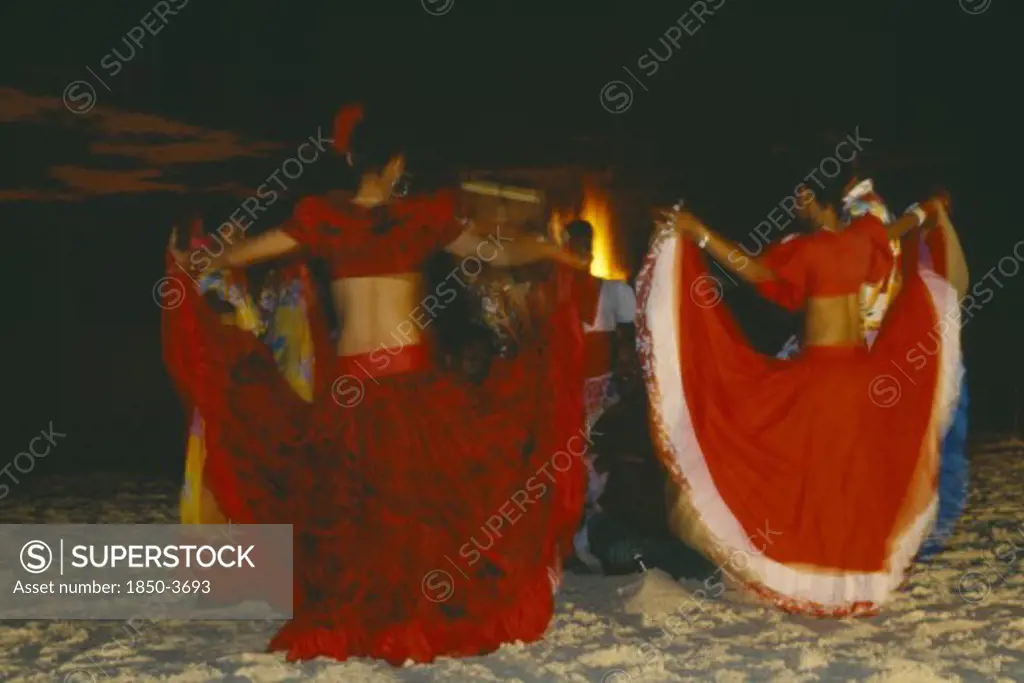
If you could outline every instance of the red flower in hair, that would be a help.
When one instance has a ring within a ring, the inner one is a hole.
[[[352,133],[355,127],[364,118],[364,110],[362,104],[355,104],[342,107],[337,114],[334,123],[334,135],[333,146],[336,151],[341,154],[346,154],[349,150]]]

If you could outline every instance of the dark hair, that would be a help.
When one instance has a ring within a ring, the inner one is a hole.
[[[575,219],[567,224],[565,230],[568,237],[572,239],[583,239],[592,241],[593,237],[593,227],[588,221],[581,219]]]
[[[382,114],[372,114],[359,121],[353,130],[348,150],[354,171],[358,174],[380,171],[391,159],[407,150],[408,131],[398,122]]]
[[[789,160],[787,171],[783,174],[787,179],[788,188],[797,188],[797,194],[811,193],[819,205],[823,207],[831,206],[840,211],[845,188],[855,176],[854,167],[849,163],[840,163],[835,156],[835,145],[824,144],[806,147]]]
[[[843,139],[830,138],[808,146],[799,154],[799,166],[790,169],[790,176],[814,193],[819,204],[841,210],[847,187],[854,181],[872,180],[876,191],[884,193],[894,179],[887,176],[883,169],[882,156],[880,150],[843,144]]]
[[[452,188],[457,186],[458,175],[440,153],[431,150],[423,144],[413,122],[391,112],[373,113],[379,110],[372,110],[354,128],[349,143],[349,152],[352,162],[351,172],[357,185],[361,177],[367,173],[379,173],[396,155],[403,154],[406,159],[404,177],[398,182],[404,186],[400,195],[409,194],[431,193],[443,188]]]
[[[297,201],[302,197],[308,195],[320,195],[340,189],[354,188],[358,183],[358,177],[349,166],[345,158],[336,154],[332,154],[321,158],[307,167],[302,176],[298,179],[294,191],[289,187],[289,197]],[[268,219],[263,220],[261,214],[261,223],[265,222],[272,227],[288,217],[285,213],[280,220]],[[277,203],[290,211],[294,211],[294,202],[279,202]]]
[[[495,333],[482,321],[482,302],[476,292],[461,278],[451,278],[452,274],[460,267],[457,258],[445,251],[438,251],[426,260],[422,269],[426,292],[440,292],[445,285],[455,293],[455,297],[449,303],[437,310],[431,326],[434,338],[437,360],[442,366],[471,381],[478,382],[485,378],[499,346]]]

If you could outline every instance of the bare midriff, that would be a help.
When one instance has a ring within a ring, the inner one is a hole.
[[[805,346],[832,347],[864,346],[864,340],[861,328],[859,297],[855,294],[827,297],[809,297],[806,308],[805,339]]]
[[[417,344],[421,341],[420,329],[410,317],[420,300],[422,284],[420,274],[412,272],[381,276],[335,279],[331,285],[332,298],[341,332],[336,347],[338,356],[349,356],[367,353],[381,349],[394,349]]]

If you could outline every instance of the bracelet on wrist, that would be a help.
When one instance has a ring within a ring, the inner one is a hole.
[[[928,215],[924,208],[921,207],[919,203],[914,203],[905,210],[905,214],[912,214],[916,216],[918,222],[917,225],[920,226],[926,222]]]

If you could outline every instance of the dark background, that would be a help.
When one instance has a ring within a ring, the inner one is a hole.
[[[1012,152],[1020,57],[1007,0],[995,0],[982,14],[968,14],[957,0],[891,3],[729,0],[651,76],[644,76],[635,63],[665,33],[691,2],[543,3],[456,0],[449,14],[431,17],[418,2],[191,2],[158,36],[152,37],[101,97],[103,104],[294,145],[331,118],[338,105],[358,98],[406,109],[453,162],[475,165],[578,163],[612,168],[616,177],[668,201],[682,194],[708,222],[739,240],[800,181],[780,166],[778,150],[860,127],[888,162],[880,187],[896,210],[938,181],[950,188],[973,280],[977,281],[1024,237],[1019,220],[1009,209],[1020,173]],[[159,310],[151,298],[169,225],[189,210],[230,213],[239,200],[159,194],[126,194],[77,202],[2,202],[7,306],[2,314],[6,399],[0,466],[50,423],[68,436],[38,468],[41,473],[73,468],[137,468],[175,474],[183,467],[183,417],[159,358]],[[154,3],[35,3],[4,7],[0,18],[3,64],[0,85],[54,98],[120,41]],[[964,329],[974,433],[1010,431],[1021,413],[1021,278],[1000,278],[1004,285]],[[48,165],[81,159],[87,144],[54,129],[20,124],[2,126],[3,189],[38,182]],[[774,351],[796,323],[741,290],[728,293],[756,343]],[[611,79],[629,81],[624,64],[643,80],[628,111],[610,115],[599,102],[600,89]],[[271,154],[249,170],[225,168],[217,181],[261,182],[280,157]],[[649,227],[639,218],[626,226],[630,256],[641,254]]]

